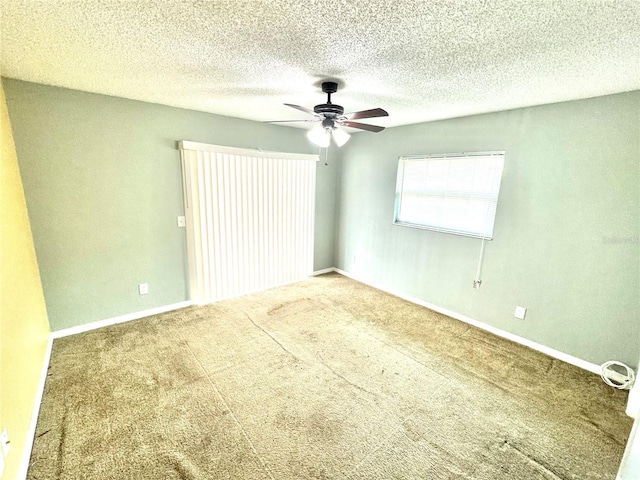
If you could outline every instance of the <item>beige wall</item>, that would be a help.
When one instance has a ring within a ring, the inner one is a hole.
[[[48,341],[49,329],[46,310],[26,206],[5,99],[4,90],[0,83],[0,127],[2,132],[1,143],[0,186],[0,340],[0,429],[7,429],[12,445],[6,461],[3,479],[16,479],[23,453]]]

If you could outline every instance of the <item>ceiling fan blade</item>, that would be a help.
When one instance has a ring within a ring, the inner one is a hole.
[[[305,107],[300,106],[292,104],[285,103],[286,106],[296,109],[314,116],[319,116],[314,111]]]
[[[373,132],[379,132],[385,129],[385,127],[384,127],[356,122],[347,121],[343,121],[339,123],[344,126],[365,130]]]
[[[380,108],[373,109],[367,110],[351,113],[345,116],[350,120],[378,117],[386,116],[390,115],[384,109]]]
[[[312,119],[292,120],[286,120],[278,121],[280,120],[274,121],[264,121],[260,123],[290,123],[297,122],[295,123],[306,122],[317,122],[321,119],[317,118],[319,119]]]

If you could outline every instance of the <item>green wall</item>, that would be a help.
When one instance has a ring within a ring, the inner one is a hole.
[[[176,217],[183,214],[181,171],[176,141],[183,140],[284,152],[316,153],[305,137],[302,130],[24,82],[4,78],[4,85],[34,238],[51,329],[57,330],[188,300],[185,230],[176,226]],[[336,164],[318,162],[315,255],[315,270],[333,267],[334,245]],[[149,282],[150,294],[138,296],[137,283]]]
[[[356,135],[343,151],[340,179],[336,266],[367,282],[410,295],[596,364],[615,358],[636,366],[640,347],[640,267],[639,263],[640,203],[640,91],[616,95],[393,128],[376,135]],[[493,241],[486,243],[481,289],[473,290],[481,240],[392,225],[398,156],[406,155],[481,151],[506,150],[506,158]],[[512,318],[516,304],[528,308],[526,321]]]
[[[639,263],[640,161],[640,91],[623,94],[388,129],[380,134],[357,133],[340,152],[330,151],[329,166],[318,163],[315,270],[336,266],[369,283],[405,293],[596,364],[614,358],[636,366],[640,342],[640,267]],[[314,154],[302,130],[5,79],[4,83],[51,327],[55,330],[184,301],[188,298],[184,230],[176,227],[176,217],[183,213],[180,167],[176,141],[181,139],[232,146]],[[480,247],[479,240],[392,225],[397,158],[402,155],[506,149],[507,155],[493,241],[486,244],[481,289],[472,288]],[[528,307],[526,321],[513,319],[515,305]],[[137,283],[149,282],[150,295],[138,296]]]

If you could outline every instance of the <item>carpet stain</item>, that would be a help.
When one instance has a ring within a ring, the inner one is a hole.
[[[306,419],[305,424],[305,428],[311,438],[312,438],[319,442],[336,442],[342,433],[342,426],[340,421],[336,419],[328,417],[325,409],[313,411]]]
[[[65,449],[67,437],[67,430],[68,408],[64,407],[64,412],[61,419],[60,426],[60,437],[57,450],[56,461],[56,478],[61,478],[64,470],[64,465]]]
[[[270,307],[267,311],[267,315],[272,316],[278,315],[279,316],[288,315],[292,313],[299,314],[303,312],[318,312],[322,310],[322,304],[315,299],[308,297],[293,299],[286,302],[276,304]]]
[[[195,480],[203,477],[201,472],[199,472],[195,465],[194,465],[186,458],[182,455],[177,453],[173,453],[169,458],[169,462],[172,467],[178,475],[179,480]]]

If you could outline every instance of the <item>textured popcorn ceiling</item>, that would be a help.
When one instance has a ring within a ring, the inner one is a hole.
[[[350,111],[383,106],[391,115],[385,119],[371,119],[371,123],[392,126],[640,89],[640,0],[471,0],[237,0],[191,1],[1,0],[1,68],[2,76],[255,120],[305,119],[303,113],[281,105],[286,102],[311,107],[326,100],[318,85],[324,79],[337,80],[341,88],[332,100]]]

